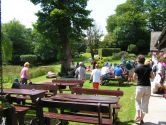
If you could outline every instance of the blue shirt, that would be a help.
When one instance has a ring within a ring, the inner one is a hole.
[[[123,71],[122,72],[122,68],[118,67],[117,66],[114,70],[115,77],[116,76],[121,76]]]

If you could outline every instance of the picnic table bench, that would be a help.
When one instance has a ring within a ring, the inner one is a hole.
[[[92,89],[86,88],[74,87],[76,88],[72,88],[72,93],[80,94],[84,94],[97,95],[101,95],[114,96],[119,97],[119,100],[122,95],[123,97],[123,91],[119,90],[120,89],[116,90],[108,90],[96,89]],[[114,122],[117,118],[117,113],[119,112],[117,112],[121,107],[119,103],[117,101],[117,103],[113,105],[113,120]]]
[[[83,123],[95,124],[104,125],[111,125],[112,123],[113,122],[111,117],[107,118],[103,118],[102,112],[103,113],[107,113],[111,114],[111,110],[110,107],[106,106],[104,106],[102,105],[106,103],[109,104],[109,105],[117,103],[118,99],[116,98],[96,98],[96,96],[89,95],[89,96],[82,95],[64,94],[58,94],[55,96],[53,96],[49,98],[43,98],[39,101],[38,105],[41,106],[41,110],[38,112],[38,116],[40,121],[40,125],[43,125],[44,122],[42,121],[43,119],[47,121],[45,125],[49,125],[49,120],[52,119],[56,119],[68,121]],[[47,107],[49,108],[52,107],[60,108],[61,112],[60,113],[50,112],[43,112],[42,108]],[[77,113],[82,110],[89,112],[91,111],[96,112],[97,115],[95,116],[89,116],[89,113],[83,114]],[[77,111],[75,112],[73,114],[73,111]]]
[[[32,84],[26,85],[24,84],[20,85],[20,88],[23,89],[38,90],[46,90],[45,95],[47,97],[52,96],[57,94],[57,92],[58,86],[57,86],[54,84],[45,84],[35,83],[37,84],[33,83]]]
[[[103,79],[102,82],[101,86],[102,85],[108,85],[110,81],[117,81],[119,86],[126,81],[128,82],[129,81],[123,78],[106,78],[108,79]]]
[[[75,87],[79,87],[77,86],[82,87],[84,82],[83,80],[79,80],[67,79],[53,79],[52,82],[52,84],[56,84],[58,87],[60,93],[62,93],[66,88],[68,85],[70,92],[72,88]],[[47,83],[42,83],[45,84]]]
[[[24,125],[24,117],[27,111],[31,109],[30,107],[26,106],[17,105],[13,105],[11,102],[12,100],[9,94],[4,94],[3,92],[4,96],[3,94],[3,100],[4,100],[3,102],[1,105],[0,103],[0,111],[4,111],[3,112],[1,116],[7,117],[6,118],[7,125],[17,125],[19,122],[19,125]],[[3,107],[6,105],[7,105],[7,107]],[[5,103],[7,104],[3,104],[4,103]]]

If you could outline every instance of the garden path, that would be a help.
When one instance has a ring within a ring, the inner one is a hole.
[[[161,95],[156,94],[152,94],[150,99],[149,106],[149,113],[145,115],[144,122],[145,122],[144,125],[166,125],[166,99]]]

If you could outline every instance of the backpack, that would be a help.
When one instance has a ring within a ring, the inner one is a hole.
[[[127,70],[131,70],[133,68],[131,64],[130,63],[126,63],[126,68]]]

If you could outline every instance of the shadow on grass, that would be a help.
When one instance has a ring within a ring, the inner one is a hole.
[[[135,86],[135,85],[127,83],[121,83],[120,86],[118,82],[111,82],[113,81],[109,82],[101,86],[107,86],[120,87],[128,87]]]
[[[135,120],[129,120],[131,121],[120,122],[122,121],[118,121],[114,124],[117,125],[133,125],[134,121]]]

